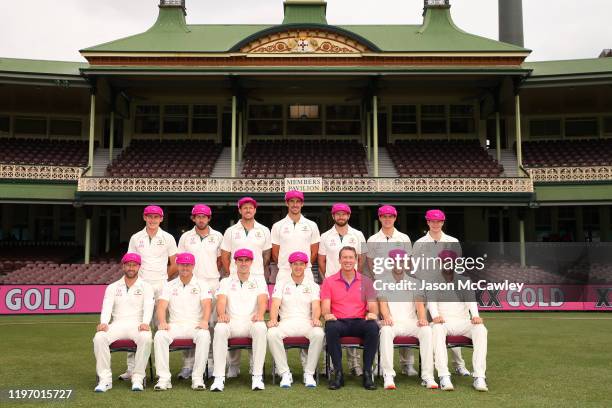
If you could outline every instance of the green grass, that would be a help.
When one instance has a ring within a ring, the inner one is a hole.
[[[490,393],[478,393],[472,389],[470,378],[453,377],[456,390],[452,392],[433,391],[420,388],[416,379],[399,375],[396,381],[397,391],[384,391],[381,386],[377,391],[364,391],[360,385],[360,379],[349,377],[347,386],[339,391],[327,391],[325,377],[318,389],[306,389],[302,386],[297,351],[290,352],[290,359],[296,381],[292,389],[282,390],[266,376],[266,391],[251,392],[246,353],[243,353],[242,375],[237,379],[227,380],[225,393],[195,392],[189,388],[190,383],[173,379],[173,390],[155,393],[150,386],[144,393],[132,393],[127,383],[115,381],[113,389],[104,394],[94,394],[95,375],[92,345],[96,316],[36,316],[0,317],[0,388],[74,389],[74,396],[69,402],[57,403],[52,406],[66,404],[76,407],[111,406],[150,407],[193,406],[200,405],[234,407],[251,406],[288,407],[349,406],[393,406],[506,407],[612,406],[612,314],[594,313],[517,313],[489,314],[484,315],[489,331],[488,378]],[[115,376],[124,371],[125,353],[113,354],[113,372]],[[171,353],[171,365],[174,373],[179,371],[180,353]],[[17,407],[42,406],[41,403],[13,403]],[[470,368],[471,352],[464,349],[464,356]],[[269,374],[270,356],[268,352],[266,367]],[[12,406],[3,399],[1,406]]]

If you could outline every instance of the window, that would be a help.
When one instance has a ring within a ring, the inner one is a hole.
[[[593,136],[598,136],[599,130],[598,122],[597,118],[567,118],[565,121],[565,135],[568,137]]]
[[[599,207],[595,206],[585,206],[582,208],[583,216],[583,226],[584,240],[587,242],[600,242],[600,226]]]
[[[159,134],[160,130],[160,107],[153,105],[142,105],[136,107],[135,124],[134,130],[136,134]]]
[[[604,120],[604,132],[607,133],[612,133],[612,117],[605,117]]]
[[[361,126],[361,110],[359,105],[331,105],[326,107],[326,134],[331,135],[345,136],[356,135],[360,135],[362,131]]]
[[[4,116],[0,115],[0,134],[4,133],[8,134],[10,131],[10,117],[8,116]]]
[[[282,105],[253,105],[249,107],[249,112],[248,131],[250,135],[283,135],[283,110]]]
[[[167,134],[184,134],[188,133],[188,121],[189,109],[187,105],[168,105],[164,107],[163,132]]]
[[[82,124],[81,120],[59,119],[51,119],[50,124],[50,135],[57,136],[81,136],[82,132]]]
[[[44,118],[22,117],[17,117],[15,120],[15,134],[26,135],[46,135],[47,125],[47,120]]]
[[[531,137],[544,137],[561,136],[561,123],[560,119],[534,119],[529,121],[529,129]]]
[[[421,109],[421,132],[424,134],[447,134],[446,117],[446,110],[444,105],[423,105]]]
[[[415,105],[394,105],[392,108],[392,134],[417,134],[417,110]]]
[[[217,106],[213,105],[195,105],[193,108],[192,129],[192,133],[198,133],[217,134],[218,129]]]
[[[287,126],[287,134],[295,136],[306,135],[322,135],[322,121],[320,117],[318,105],[291,105],[289,108]]]
[[[289,119],[292,120],[319,119],[319,105],[291,105],[289,108]]]
[[[450,129],[451,133],[458,134],[471,134],[475,133],[475,129],[474,108],[472,105],[450,105]]]

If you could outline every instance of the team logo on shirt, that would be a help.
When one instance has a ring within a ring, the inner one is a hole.
[[[308,294],[312,293],[312,291],[310,287],[306,286],[304,287],[303,288],[303,294]]]
[[[262,233],[260,231],[256,231],[255,236],[255,237],[259,239],[260,238],[262,238]]]
[[[253,289],[257,288],[257,284],[253,282],[248,282],[247,284],[247,288],[249,289]]]
[[[164,241],[160,238],[159,237],[156,241],[156,245],[161,246],[165,245],[164,244]]]
[[[136,289],[133,294],[137,296],[142,295],[142,293],[143,293],[141,289]]]
[[[115,297],[116,296],[122,296],[123,292],[121,288],[117,288],[116,291]]]
[[[173,288],[172,292],[172,296],[178,296],[178,290],[177,288]]]
[[[234,240],[239,240],[241,238],[240,233],[241,232],[236,232],[234,235]]]
[[[283,233],[289,233],[289,229],[286,225],[283,230]]]
[[[190,244],[196,244],[196,242],[195,237],[192,237],[190,241]]]
[[[331,247],[335,247],[336,245],[336,240],[334,240],[333,238],[328,241],[328,245]]]
[[[291,287],[287,286],[286,288],[285,286],[284,293],[286,295],[290,295],[291,293]]]
[[[301,227],[301,231],[303,232],[307,232],[309,231],[309,227],[306,225],[305,225]]]
[[[236,282],[232,282],[231,289],[232,290],[236,290],[237,288],[237,284]]]
[[[215,237],[212,236],[208,238],[208,242],[210,243],[214,243],[216,242]]]
[[[144,248],[144,240],[140,240],[138,243],[137,247],[140,248]]]
[[[199,288],[195,287],[191,289],[191,294],[199,294],[200,292]]]

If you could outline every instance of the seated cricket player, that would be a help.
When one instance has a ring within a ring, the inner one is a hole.
[[[281,376],[280,388],[290,388],[293,380],[288,364],[283,339],[287,337],[305,337],[309,339],[309,345],[306,363],[304,367],[303,381],[306,387],[313,388],[317,386],[314,376],[318,361],[323,347],[324,333],[320,319],[321,311],[320,304],[319,287],[312,279],[305,279],[305,273],[308,263],[308,254],[301,252],[294,252],[289,255],[288,261],[291,269],[290,279],[286,279],[276,285],[273,293],[267,334],[269,347],[276,364],[276,370]]]
[[[124,276],[119,280],[109,285],[105,291],[100,320],[93,342],[96,361],[96,370],[99,382],[95,388],[95,392],[105,392],[112,388],[111,358],[109,345],[120,339],[129,339],[135,342],[137,346],[134,371],[131,377],[133,391],[143,391],[143,383],[147,362],[150,356],[152,340],[150,325],[154,307],[154,289],[137,275],[142,261],[140,255],[133,253],[126,253],[121,260]]]
[[[393,367],[394,351],[394,338],[400,336],[411,336],[418,337],[421,360],[421,370],[422,385],[430,389],[437,389],[438,385],[434,380],[434,370],[432,332],[427,319],[425,304],[425,294],[420,288],[420,281],[409,275],[405,269],[401,267],[401,263],[396,263],[392,269],[379,277],[378,293],[381,318],[380,341],[381,365],[385,389],[390,390],[396,389],[394,378],[396,374]],[[389,252],[388,256],[392,259],[402,259],[409,255],[404,249],[396,249]],[[392,289],[391,284],[413,284],[413,289]],[[386,284],[381,289],[380,284]]]
[[[263,375],[263,369],[266,351],[266,336],[267,328],[263,318],[267,309],[268,291],[266,282],[263,276],[253,276],[250,272],[254,257],[252,250],[242,248],[234,252],[234,258],[237,268],[237,273],[221,280],[219,288],[216,294],[218,319],[214,329],[213,351],[214,369],[213,374],[215,378],[210,391],[224,391],[225,373],[229,339],[237,337],[250,337],[252,341],[253,358],[252,373],[252,390],[264,390]]]
[[[212,293],[207,284],[192,276],[196,258],[190,253],[179,253],[176,258],[176,262],[179,274],[177,278],[165,284],[158,299],[157,316],[159,324],[154,340],[156,369],[159,380],[153,389],[162,391],[172,388],[169,364],[169,346],[176,339],[192,339],[195,344],[195,353],[192,377],[192,390],[206,390],[203,377],[211,341],[208,327],[212,304]],[[169,314],[169,323],[166,319],[167,310]]]
[[[330,378],[328,388],[332,390],[340,389],[344,384],[344,377],[342,367],[342,350],[340,342],[341,337],[349,336],[362,338],[364,347],[363,360],[363,387],[368,390],[375,390],[376,386],[373,380],[372,369],[374,358],[378,348],[379,328],[376,322],[378,315],[378,306],[375,292],[371,280],[356,271],[357,255],[355,248],[346,246],[340,250],[339,257],[341,268],[339,272],[326,278],[321,286],[322,311],[325,321],[325,330],[328,352],[331,356],[336,378]]]
[[[428,301],[428,308],[433,321],[434,362],[440,381],[440,389],[445,390],[453,390],[454,388],[448,368],[448,357],[446,343],[446,336],[465,336],[471,338],[473,343],[473,387],[479,391],[489,391],[485,380],[487,345],[487,330],[479,316],[478,307],[472,292],[466,294],[465,290],[460,293],[455,288],[455,291],[446,291],[442,294],[431,296],[427,293]],[[459,279],[469,279],[456,274],[453,268],[442,268],[443,282],[454,282],[456,286]],[[456,251],[444,250],[438,255],[444,262],[445,267],[449,260],[455,261],[458,257]],[[437,300],[430,300],[432,297]]]

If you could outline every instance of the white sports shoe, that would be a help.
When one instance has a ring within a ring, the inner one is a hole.
[[[194,390],[199,391],[205,390],[207,388],[202,380],[199,380],[197,381],[192,382],[191,388]]]
[[[191,368],[183,367],[177,376],[178,379],[182,379],[185,380],[191,378],[192,373],[192,369]]]
[[[134,391],[144,391],[143,381],[141,380],[133,380],[132,382],[132,386],[131,390]]]
[[[440,388],[445,391],[450,391],[454,390],[454,387],[451,381],[451,380],[450,376],[442,376],[444,377],[440,377]]]
[[[240,367],[238,366],[229,365],[227,372],[227,378],[235,378],[239,376],[240,372]]]
[[[403,366],[402,369],[402,374],[409,376],[416,376],[418,375],[418,371],[414,368],[414,365],[410,364],[409,365]]]
[[[308,374],[304,373],[303,379],[304,385],[308,388],[315,388],[317,385],[316,381],[313,374]]]
[[[471,374],[469,370],[462,366],[455,368],[455,371],[458,375],[465,376],[463,377],[472,375]]]
[[[94,390],[95,392],[102,393],[112,389],[112,382],[110,381],[100,381]]]
[[[165,391],[172,388],[172,385],[170,381],[159,380],[155,386],[154,385],[154,390],[159,391]]]
[[[130,381],[132,376],[132,372],[128,370],[122,374],[118,376],[118,380],[119,379],[123,381]]]
[[[487,386],[485,378],[481,377],[478,377],[474,379],[473,386],[475,390],[483,392],[487,392],[488,390],[488,386]]]
[[[263,377],[260,375],[253,375],[252,378],[252,390],[256,391],[257,390],[264,390],[265,388],[264,382],[263,381]]]
[[[213,392],[222,392],[224,389],[224,385],[225,377],[215,377],[215,378],[212,385],[211,384],[210,390]]]
[[[438,389],[439,387],[438,383],[434,382],[436,381],[432,379],[428,379],[426,380],[422,380],[422,381],[421,385],[429,389]]]
[[[281,377],[280,386],[282,388],[290,388],[293,382],[293,380],[292,375],[290,371],[286,371],[288,372],[283,373]]]
[[[394,382],[394,378],[393,375],[388,374],[384,374],[383,376],[384,382],[384,389],[389,390],[395,390],[396,388],[396,386]]]

